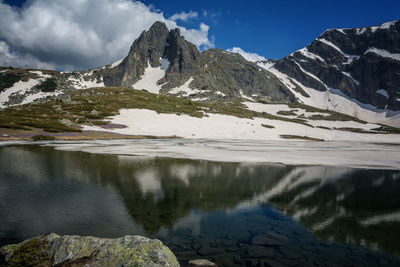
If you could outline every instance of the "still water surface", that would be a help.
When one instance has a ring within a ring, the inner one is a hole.
[[[0,245],[20,241],[33,236],[45,233],[92,235],[102,237],[115,237],[138,234],[162,240],[177,256],[182,265],[190,259],[207,258],[223,266],[297,266],[301,265],[340,266],[400,266],[400,171],[358,169],[342,167],[270,165],[266,164],[214,162],[209,161],[91,154],[80,152],[57,151],[50,147],[26,145],[0,147]]]

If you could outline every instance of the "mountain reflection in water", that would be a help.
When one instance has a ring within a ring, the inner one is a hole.
[[[298,261],[300,256],[306,263],[331,261],[331,253],[339,253],[343,261],[336,263],[377,265],[399,260],[381,252],[400,255],[400,171],[359,169],[339,167],[225,163],[193,160],[104,155],[96,155],[79,152],[58,151],[48,147],[30,146],[10,146],[0,148],[0,244],[15,242],[43,233],[92,235],[104,237],[115,237],[128,234],[138,234],[160,239],[172,249],[181,261],[195,257],[209,258],[223,265],[268,263],[268,259],[288,266]]]

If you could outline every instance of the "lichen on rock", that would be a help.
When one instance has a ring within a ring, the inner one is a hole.
[[[48,234],[29,239],[17,244],[7,245],[0,248],[0,253],[4,256],[7,266],[150,266],[154,267],[159,266],[168,266],[172,267],[179,266],[176,258],[172,252],[158,240],[154,240],[139,236],[125,236],[120,238],[112,239],[100,238],[88,236],[69,235],[61,236],[54,234]]]

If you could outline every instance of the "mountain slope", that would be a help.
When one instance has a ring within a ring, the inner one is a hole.
[[[261,61],[257,63],[278,76],[290,88],[300,87],[304,92],[296,95],[301,102],[321,108],[326,108],[335,110],[359,117],[366,109],[380,114],[381,119],[394,116],[400,113],[392,111],[400,111],[400,21],[393,21],[378,26],[350,29],[331,29],[326,31],[306,47],[297,51],[282,59],[273,61]],[[337,100],[342,97],[344,104]],[[374,117],[368,111],[368,116]],[[367,119],[366,115],[361,119]]]

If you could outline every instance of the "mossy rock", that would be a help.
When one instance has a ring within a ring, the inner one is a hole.
[[[74,235],[59,236],[55,234],[48,234],[32,238],[18,244],[7,245],[0,248],[0,252],[4,257],[6,262],[6,266],[147,266],[151,267],[162,266],[167,266],[174,267],[179,265],[175,256],[161,241],[139,236],[129,236],[113,239],[106,239],[88,236],[80,236]]]

